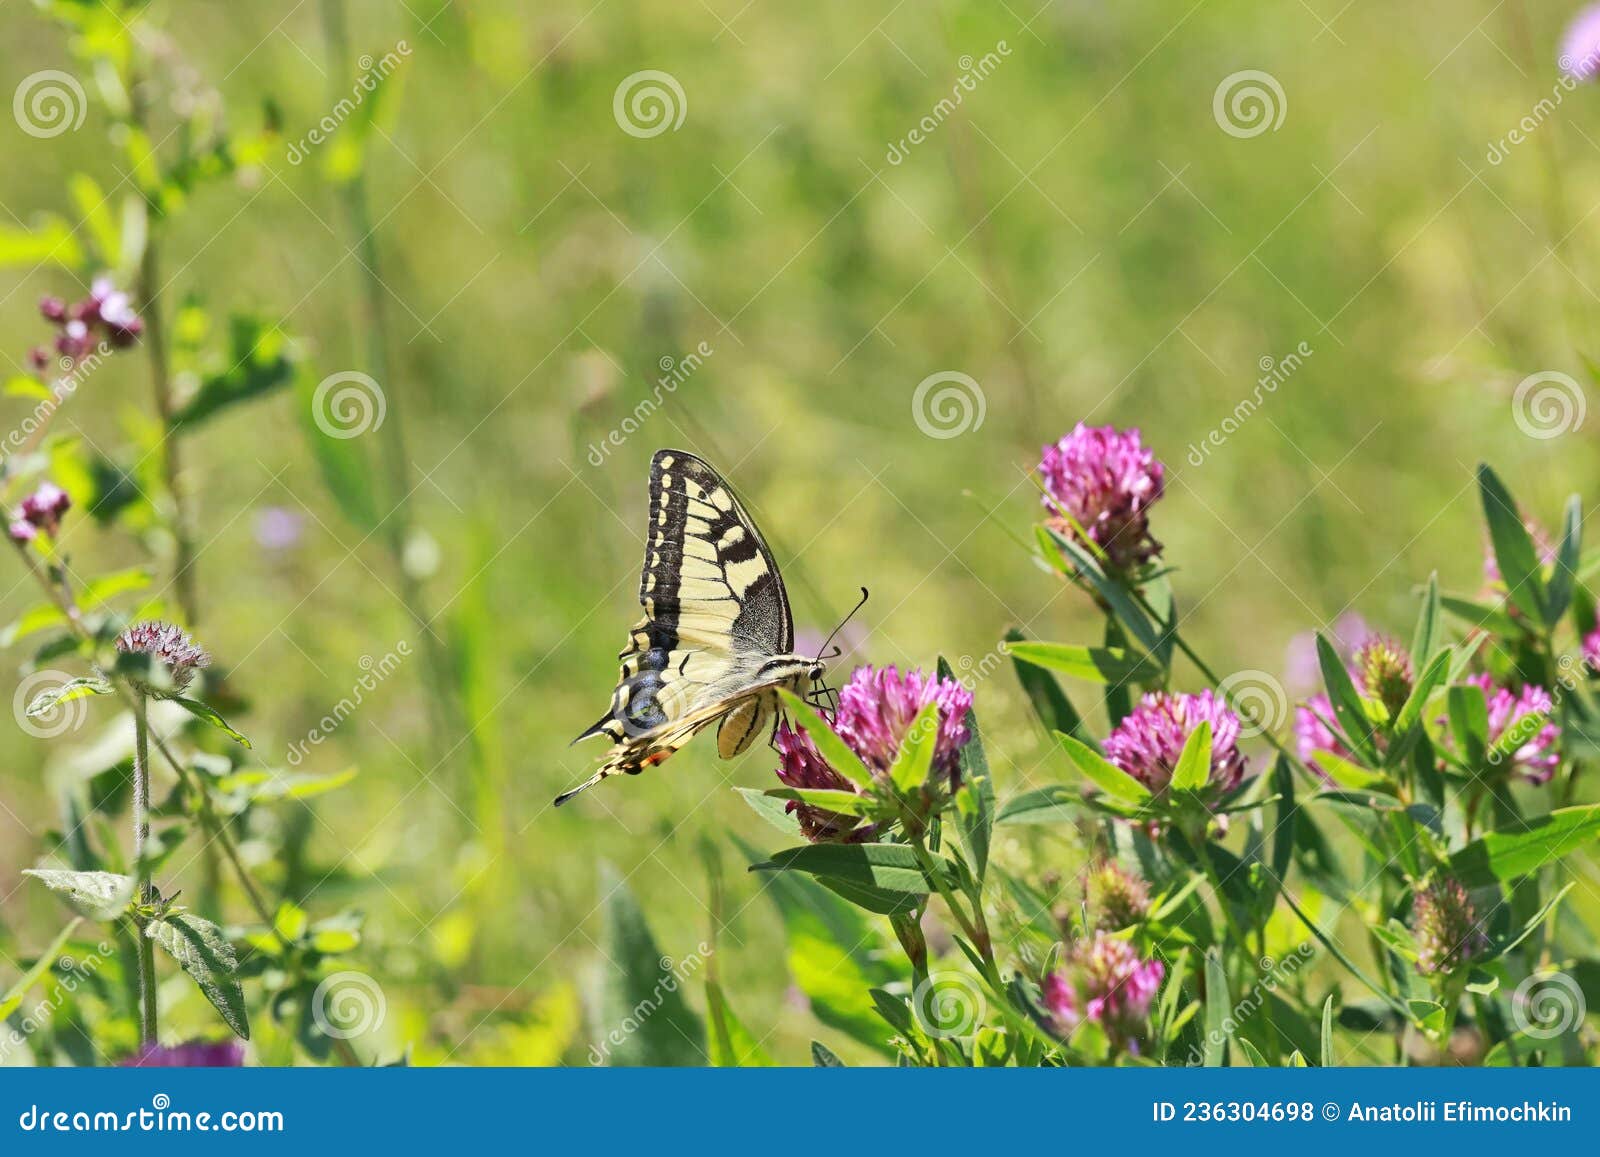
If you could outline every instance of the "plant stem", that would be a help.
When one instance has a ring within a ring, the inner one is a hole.
[[[339,189],[359,265],[367,365],[385,393],[385,417],[377,428],[387,482],[389,511],[384,520],[384,541],[399,582],[399,598],[421,639],[426,655],[430,723],[436,755],[455,749],[448,738],[455,731],[452,722],[456,702],[453,660],[433,628],[433,617],[427,611],[420,583],[405,563],[405,550],[413,525],[410,496],[414,488],[404,429],[401,389],[391,373],[385,284],[381,275],[376,226],[372,222],[367,193],[364,166],[358,165],[354,173],[342,182]],[[322,0],[321,11],[332,100],[349,99],[345,81],[349,42],[344,0]]]
[[[138,883],[136,896],[140,906],[154,903],[154,894],[147,857],[150,800],[147,699],[142,693],[134,692],[135,746],[133,768],[133,795],[132,814],[134,829],[133,856]],[[157,1038],[156,984],[153,943],[147,934],[146,921],[142,916],[135,920],[139,938],[139,985],[141,1002],[140,1039],[142,1046],[154,1045]]]

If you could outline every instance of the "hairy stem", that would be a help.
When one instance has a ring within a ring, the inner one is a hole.
[[[154,903],[154,894],[147,858],[150,823],[149,751],[147,699],[142,693],[134,692],[135,745],[133,767],[133,856],[137,877],[137,902],[142,906]],[[147,934],[146,921],[142,915],[136,922],[139,939],[140,1040],[143,1047],[155,1044],[157,1037],[156,984],[153,943]]]

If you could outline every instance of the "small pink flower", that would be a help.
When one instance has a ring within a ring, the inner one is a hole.
[[[62,518],[71,506],[71,500],[65,491],[51,482],[45,481],[23,500],[9,528],[9,534],[15,542],[29,542],[41,531],[54,538],[58,535]]]
[[[1242,780],[1247,762],[1236,746],[1240,731],[1240,720],[1222,699],[1208,689],[1196,694],[1153,692],[1142,697],[1138,706],[1119,723],[1102,745],[1107,759],[1158,795],[1166,791],[1186,741],[1202,721],[1212,725],[1211,771],[1206,790],[1214,796],[1232,790]]]
[[[1561,759],[1556,749],[1559,738],[1559,727],[1548,719],[1554,710],[1554,702],[1548,690],[1528,683],[1517,693],[1495,684],[1488,674],[1479,674],[1468,678],[1467,682],[1480,688],[1485,696],[1488,718],[1488,741],[1492,748],[1512,726],[1524,733],[1524,740],[1510,756],[1512,770],[1534,785],[1546,784],[1554,775]]]
[[[1099,931],[1089,940],[1077,943],[1066,956],[1063,969],[1045,977],[1042,988],[1044,1008],[1052,1015],[1063,1035],[1069,1034],[1086,1020],[1101,1023],[1114,1046],[1136,1053],[1150,1007],[1166,971],[1159,960],[1144,961],[1127,941]]]
[[[1164,466],[1141,442],[1139,430],[1118,431],[1114,426],[1088,427],[1081,422],[1055,444],[1044,448],[1039,468],[1045,491],[1042,501],[1063,534],[1084,538],[1104,552],[1114,569],[1131,571],[1154,557],[1162,549],[1149,533],[1149,508],[1163,496]]]
[[[1326,752],[1345,760],[1352,759],[1351,755],[1325,721],[1335,719],[1331,702],[1326,694],[1317,694],[1296,708],[1294,729],[1298,754],[1302,761],[1315,768],[1314,756],[1320,752]]]
[[[884,668],[858,667],[839,694],[839,709],[833,725],[854,751],[875,771],[886,772],[892,765],[919,712],[930,703],[938,703],[938,731],[933,769],[955,782],[960,751],[971,737],[965,720],[974,698],[959,682],[912,669],[902,673],[893,665]]]

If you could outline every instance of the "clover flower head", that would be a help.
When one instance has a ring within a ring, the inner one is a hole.
[[[1406,650],[1393,638],[1383,634],[1371,634],[1356,651],[1353,660],[1355,680],[1368,696],[1381,702],[1393,719],[1411,694],[1414,678],[1412,661]]]
[[[792,728],[786,723],[780,723],[773,738],[781,760],[776,774],[786,786],[799,789],[823,789],[857,791],[855,785],[834,770],[821,756],[808,733],[802,728]],[[852,837],[860,822],[857,817],[833,812],[798,800],[790,800],[785,810],[796,817],[804,837],[812,843],[844,841]]]
[[[1143,960],[1130,943],[1100,931],[1089,940],[1079,942],[1066,956],[1062,969],[1045,977],[1042,987],[1043,1004],[1065,1036],[1086,1020],[1099,1022],[1114,1045],[1136,1054],[1150,1007],[1166,971],[1160,960]]]
[[[143,333],[144,323],[134,309],[130,295],[117,287],[109,276],[101,275],[93,279],[88,297],[69,305],[59,297],[47,296],[40,299],[39,307],[41,316],[59,329],[54,346],[63,357],[76,361],[84,357],[96,348],[97,338],[118,349],[132,345]],[[35,358],[35,367],[42,372],[43,368]]]
[[[1224,700],[1208,689],[1196,694],[1153,692],[1143,695],[1137,707],[1118,724],[1102,745],[1107,759],[1158,795],[1167,789],[1188,736],[1204,721],[1212,726],[1211,770],[1207,789],[1218,793],[1232,790],[1243,778],[1246,762],[1237,747],[1241,722]]]
[[[1164,493],[1164,465],[1142,444],[1138,429],[1119,431],[1114,426],[1089,427],[1080,422],[1054,445],[1044,447],[1039,469],[1045,492],[1041,500],[1062,533],[1084,539],[1104,552],[1114,569],[1133,570],[1159,554],[1161,547],[1149,532],[1149,509]]]
[[[1483,690],[1487,706],[1489,744],[1493,746],[1512,728],[1516,728],[1523,740],[1510,756],[1512,770],[1534,785],[1546,784],[1554,775],[1560,761],[1558,750],[1559,728],[1550,718],[1554,711],[1554,702],[1547,689],[1531,684],[1524,685],[1519,693],[1495,684],[1488,674],[1471,676],[1467,681]]]
[[[188,633],[173,624],[157,620],[145,620],[128,627],[116,640],[116,648],[121,653],[147,655],[165,668],[171,683],[171,688],[141,687],[144,693],[162,695],[171,692],[181,693],[192,681],[195,671],[210,665],[211,656],[195,643]]]
[[[71,501],[65,490],[46,480],[22,501],[9,527],[9,533],[13,540],[22,543],[33,540],[41,530],[53,538],[57,536],[62,518],[71,506]]]
[[[857,755],[875,772],[886,772],[891,767],[919,712],[930,703],[938,703],[938,721],[933,772],[957,786],[960,751],[971,738],[966,718],[974,696],[957,681],[913,669],[902,672],[892,665],[880,668],[858,667],[839,693],[839,708],[833,726]]]
[[[1429,975],[1456,971],[1482,957],[1489,947],[1489,938],[1467,890],[1457,879],[1441,876],[1417,892],[1413,907],[1413,928],[1419,951],[1418,970]]]
[[[1600,4],[1590,4],[1580,10],[1570,23],[1562,39],[1559,65],[1563,73],[1575,81],[1592,81],[1600,70]]]
[[[1096,864],[1088,875],[1085,891],[1094,926],[1097,930],[1113,932],[1142,921],[1149,912],[1150,902],[1148,886],[1144,881],[1122,869],[1114,860],[1106,859]]]

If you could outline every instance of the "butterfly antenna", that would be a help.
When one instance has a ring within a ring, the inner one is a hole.
[[[864,586],[861,589],[861,598],[855,606],[844,618],[828,637],[820,649],[816,657],[819,662],[834,640],[848,623],[869,599],[869,590]]]

